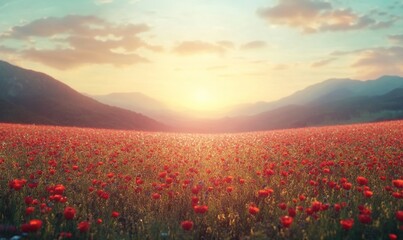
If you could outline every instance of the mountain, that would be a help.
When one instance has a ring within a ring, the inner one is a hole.
[[[116,93],[94,98],[108,104],[130,109],[152,117],[173,127],[176,132],[195,132],[210,133],[252,131],[258,131],[274,129],[289,128],[362,122],[367,122],[396,119],[403,119],[403,101],[402,96],[403,78],[395,76],[384,76],[375,80],[362,81],[347,79],[332,79],[313,85],[275,102],[258,102],[254,104],[239,105],[236,114],[229,112],[226,117],[210,118],[203,118],[201,114],[181,112],[176,112],[168,109],[161,103],[151,98],[138,93]]]
[[[384,76],[374,80],[362,81],[347,79],[330,79],[320,83],[310,86],[291,95],[274,102],[260,102],[249,104],[240,105],[234,108],[229,112],[228,116],[242,116],[253,115],[272,110],[284,106],[296,104],[307,104],[314,101],[325,101],[330,102],[352,97],[367,96],[379,96],[385,94],[394,89],[403,87],[403,78],[396,76]]]
[[[215,119],[210,119],[198,117],[191,117],[185,113],[180,113],[170,110],[163,103],[139,93],[119,93],[92,97],[109,104],[104,104],[77,92],[66,85],[45,74],[17,67],[5,62],[0,61],[0,122],[25,123],[116,129],[131,129],[151,131],[169,131],[215,133],[253,131],[351,123],[380,121],[384,120],[403,119],[403,78],[395,76],[385,76],[375,80],[361,81],[346,79],[332,79],[306,88],[278,101],[269,103],[263,102],[240,106],[236,116],[231,116]],[[141,114],[120,107],[125,107],[155,117],[159,122]]]
[[[118,129],[131,129],[151,131],[161,131],[168,130],[167,126],[143,115],[127,110],[106,105],[98,102],[77,92],[66,85],[47,75],[42,73],[29,70],[15,66],[0,60],[0,122],[27,123],[71,126]]]
[[[325,125],[345,124],[349,123],[370,122],[386,120],[403,119],[403,88],[398,88],[380,96],[363,96],[347,98],[334,101],[330,101],[324,102],[319,100],[303,105],[291,105],[266,112],[247,118],[248,126],[254,126],[245,130],[253,129],[254,131],[258,130],[280,128],[290,128]]]
[[[213,120],[200,120],[183,126],[185,131],[192,132],[203,132],[205,133],[258,131],[262,131],[276,129],[297,128],[304,127],[353,123],[370,122],[388,120],[403,119],[403,88],[396,88],[385,94],[378,96],[361,96],[329,101],[321,101],[320,99],[301,105],[292,104],[251,116],[230,117]]]
[[[208,116],[211,118],[217,118],[222,117],[226,115],[227,109],[214,110],[208,111],[200,111],[183,108],[182,110],[173,110],[161,102],[144,94],[137,92],[127,92],[125,93],[113,93],[105,95],[92,95],[86,94],[86,96],[90,97],[100,102],[105,104],[122,108],[126,109],[143,114],[159,121],[165,124],[174,126],[175,125],[180,125],[190,123],[196,120],[202,119]]]
[[[126,93],[113,93],[105,95],[95,95],[90,97],[102,103],[123,108],[135,111],[136,112],[142,113],[147,115],[147,112],[167,111],[167,107],[163,103],[144,94],[137,92],[128,92]]]
[[[175,125],[180,119],[184,119],[186,117],[182,114],[177,112],[170,109],[166,105],[159,101],[144,94],[137,92],[128,92],[124,93],[113,93],[105,95],[86,95],[100,102],[108,105],[117,107],[133,111],[147,116],[157,120],[165,124],[170,125]]]

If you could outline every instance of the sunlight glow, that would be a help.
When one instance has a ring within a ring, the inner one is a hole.
[[[208,103],[211,99],[211,97],[210,92],[205,89],[197,89],[194,94],[194,100],[199,104],[204,104]]]
[[[194,104],[194,108],[199,109],[204,109],[209,107],[213,104],[212,97],[211,93],[206,89],[204,88],[199,88],[195,90],[192,95],[192,101]]]

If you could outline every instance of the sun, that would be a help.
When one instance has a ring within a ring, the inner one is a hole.
[[[208,109],[213,103],[213,97],[211,93],[211,92],[204,88],[199,88],[195,90],[192,95],[192,102],[194,103],[194,107],[198,109]]]
[[[188,111],[193,112],[193,114],[207,114],[202,116],[209,116],[208,114],[211,114],[220,110],[222,103],[222,99],[220,93],[214,87],[206,86],[197,86],[193,85],[186,89],[183,100],[180,104],[182,106]]]
[[[210,95],[209,91],[208,91],[205,89],[197,89],[194,94],[194,100],[199,103],[202,104],[207,102],[211,99],[211,95]]]

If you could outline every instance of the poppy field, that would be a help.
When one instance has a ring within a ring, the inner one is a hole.
[[[205,134],[159,133],[9,124],[0,124],[0,238],[11,239],[403,239],[403,120],[377,123],[296,129],[234,134]]]

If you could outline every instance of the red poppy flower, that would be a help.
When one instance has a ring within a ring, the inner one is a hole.
[[[359,221],[364,224],[368,224],[372,222],[372,219],[370,215],[366,214],[360,214],[358,217]]]
[[[272,192],[273,194],[273,189],[262,189],[258,191],[258,196],[263,198],[268,197]]]
[[[363,192],[364,196],[368,198],[372,197],[373,193],[374,192],[368,190]]]
[[[392,233],[390,234],[389,235],[389,239],[392,240],[397,240],[397,235]]]
[[[21,231],[25,233],[32,231],[30,229],[30,225],[27,223],[23,224],[21,226]]]
[[[288,209],[288,213],[290,217],[295,217],[296,215],[296,209],[291,207],[289,208]]]
[[[280,221],[283,227],[287,228],[291,226],[289,225],[291,225],[293,221],[293,217],[287,216],[282,216],[280,219]]]
[[[35,232],[41,229],[42,225],[43,224],[41,220],[37,219],[32,219],[26,224],[22,224],[21,227],[21,231],[24,232]]]
[[[181,224],[182,229],[186,231],[188,231],[192,229],[193,227],[193,222],[188,220],[184,221],[182,221]]]
[[[225,178],[225,182],[230,183],[232,182],[233,178],[233,176],[228,176]]]
[[[392,192],[392,196],[395,198],[399,199],[403,199],[403,193],[397,192]]]
[[[401,179],[395,179],[397,180],[393,180],[392,182],[395,187],[399,188],[403,188],[403,180]]]
[[[119,217],[120,213],[115,211],[113,211],[111,215],[114,219],[115,218]]]
[[[29,215],[33,213],[35,209],[34,207],[27,207],[25,211],[25,215]]]
[[[90,227],[90,223],[87,221],[83,221],[79,223],[78,222],[77,228],[79,231],[83,233],[83,232],[87,232],[88,231]]]
[[[352,183],[346,182],[342,184],[343,189],[348,190],[350,190],[352,187]]]
[[[249,212],[251,215],[255,215],[259,213],[260,209],[258,207],[254,206],[249,206]]]
[[[208,210],[208,206],[204,205],[197,205],[193,207],[195,213],[203,214],[207,212]]]
[[[201,189],[199,189],[201,188],[197,186],[193,186],[191,191],[192,191],[193,194],[197,195]]]
[[[228,186],[226,190],[229,194],[230,193],[233,191],[233,187],[232,186]]]
[[[13,189],[17,191],[21,190],[24,185],[25,185],[27,181],[24,179],[15,179],[11,181],[10,180],[9,185],[10,189]]]
[[[199,202],[199,198],[196,196],[192,196],[191,201],[192,202],[192,206],[198,205],[196,204]]]
[[[72,207],[66,207],[64,210],[64,216],[66,220],[70,220],[74,218],[76,213],[76,210]]]
[[[159,178],[165,178],[167,174],[167,172],[163,171],[165,172],[160,172],[158,175]]]
[[[136,184],[139,185],[143,184],[144,182],[145,181],[140,178],[139,178],[137,179],[136,180]]]
[[[41,220],[37,219],[32,219],[34,220],[30,220],[29,223],[31,230],[31,231],[35,231],[34,232],[39,230],[42,226],[42,224],[43,224]]]
[[[348,230],[349,230],[353,227],[354,223],[354,219],[343,219],[345,220],[341,220],[340,223],[343,229]]]
[[[173,182],[173,178],[168,177],[167,179],[166,177],[166,184],[171,184]]]
[[[368,182],[367,178],[360,176],[358,177],[357,178],[357,183],[360,185],[367,185],[368,183]]]
[[[397,219],[402,222],[403,222],[403,211],[397,211],[396,214],[396,219]]]
[[[279,205],[278,203],[278,207],[283,210],[285,210],[287,207],[286,203],[280,203]]]
[[[59,194],[62,195],[64,193],[65,189],[66,189],[64,185],[60,184],[56,185],[54,188],[54,192],[55,194]]]
[[[389,234],[389,239],[392,240],[397,240],[398,238],[396,234]]]
[[[153,193],[152,196],[153,199],[156,200],[160,199],[161,197],[162,196],[158,193]]]
[[[318,201],[314,201],[314,203],[313,201],[311,207],[313,211],[317,212],[321,209],[322,203]]]

